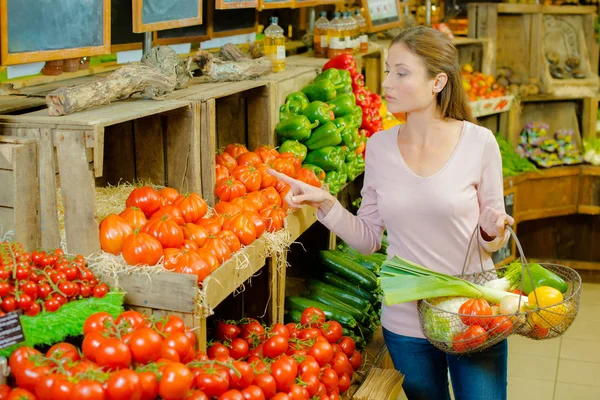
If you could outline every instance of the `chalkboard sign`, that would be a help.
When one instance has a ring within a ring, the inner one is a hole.
[[[143,45],[144,35],[140,33],[134,33],[133,29],[132,14],[133,16],[132,0],[111,0],[111,52],[113,53],[126,50],[141,49]]]
[[[11,312],[7,314],[0,317],[0,349],[4,349],[25,341],[25,339],[22,327],[20,320],[21,311]]]
[[[496,252],[492,254],[492,259],[495,265],[499,264],[503,264],[507,262],[513,258],[514,242],[512,236],[511,236],[505,245]],[[505,210],[507,214],[513,216],[514,212],[514,192],[509,193],[505,193],[504,200]]]
[[[202,0],[202,20],[206,22],[201,25],[195,25],[186,27],[163,30],[157,31],[155,34],[155,43],[161,45],[183,43],[198,42],[210,39],[209,38],[208,31],[208,26],[210,22],[207,16],[208,6],[208,0]]]
[[[399,0],[362,0],[362,5],[365,10],[365,14],[364,16],[367,22],[368,32],[377,32],[400,26],[401,22],[400,11],[400,4]]]
[[[258,8],[258,0],[216,0],[215,9],[227,9],[248,8]]]
[[[133,0],[133,31],[137,33],[184,27],[202,24],[202,0]]]
[[[294,4],[294,0],[260,0],[259,3],[259,10],[267,9],[282,8],[289,7],[293,7]]]
[[[110,49],[110,17],[109,0],[0,0],[2,64],[7,65],[40,61],[56,60],[109,53]]]
[[[211,32],[209,33],[211,37],[220,37],[255,32],[258,19],[258,13],[256,9],[242,8],[243,9],[219,10],[214,10],[213,15],[213,20]]]

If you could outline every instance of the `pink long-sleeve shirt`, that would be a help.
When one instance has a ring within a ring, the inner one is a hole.
[[[386,229],[389,243],[388,259],[396,255],[437,271],[449,274],[460,274],[467,254],[468,243],[477,225],[480,213],[488,206],[504,213],[502,167],[499,147],[492,133],[487,129],[465,121],[460,138],[452,155],[443,167],[431,176],[423,177],[416,175],[404,162],[397,143],[398,126],[378,133],[369,139],[366,155],[366,166],[361,206],[356,217],[348,211],[338,202],[326,213],[320,210],[317,214],[319,220],[348,244],[365,254],[377,251],[381,245],[382,232]],[[418,318],[416,302],[383,306],[381,320],[384,328],[401,335],[423,338]],[[473,240],[466,269],[472,272],[481,270],[481,263],[476,248],[477,241],[485,269],[494,268],[490,253],[499,250],[508,240],[508,234],[487,243],[478,232],[478,240]]]

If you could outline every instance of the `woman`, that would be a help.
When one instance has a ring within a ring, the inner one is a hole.
[[[368,142],[361,208],[354,217],[330,194],[274,172],[277,177],[289,183],[292,189],[285,199],[293,209],[307,203],[318,207],[318,219],[347,243],[365,254],[380,249],[383,230],[387,228],[389,257],[397,255],[437,271],[455,275],[461,272],[470,238],[478,225],[479,246],[471,246],[467,268],[472,271],[480,268],[479,250],[486,269],[493,268],[490,253],[502,247],[508,239],[509,233],[504,226],[515,221],[504,212],[501,158],[498,145],[490,131],[475,124],[462,85],[456,47],[442,34],[429,28],[415,27],[404,31],[392,41],[386,64],[387,75],[383,83],[389,111],[407,113],[407,123],[376,134]],[[448,375],[449,368],[455,399],[505,399],[507,382],[507,347],[506,340],[485,351],[469,356],[448,356],[430,344],[420,332],[416,302],[383,307],[381,319],[385,341],[396,368],[405,375],[403,387],[409,399],[449,400]]]

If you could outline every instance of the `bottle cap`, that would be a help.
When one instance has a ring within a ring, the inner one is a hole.
[[[272,16],[274,17],[270,17],[270,22],[273,24],[278,24],[278,17]]]
[[[319,13],[320,17],[327,17],[327,13],[326,11],[322,11]]]

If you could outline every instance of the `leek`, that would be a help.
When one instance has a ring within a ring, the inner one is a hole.
[[[463,279],[431,270],[397,256],[384,262],[380,274],[380,284],[384,294],[384,302],[388,305],[438,297],[457,296],[472,298],[482,298],[493,304],[499,304],[504,297],[510,296],[519,297],[519,295],[501,290],[476,284]],[[521,295],[523,304],[527,302],[527,297]]]

